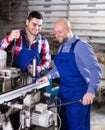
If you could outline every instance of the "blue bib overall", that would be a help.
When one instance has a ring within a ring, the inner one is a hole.
[[[18,55],[15,59],[13,63],[13,66],[20,68],[23,72],[28,72],[28,65],[31,64],[32,64],[34,56],[36,59],[36,63],[38,66],[40,59],[40,57],[38,51],[38,42],[36,45],[34,49],[32,50],[27,49],[27,47],[24,41],[23,42],[23,44],[22,49]],[[39,77],[39,75],[36,76]],[[22,39],[24,40],[24,38]]]
[[[54,58],[55,64],[59,72],[60,76],[60,83],[58,95],[61,100],[62,103],[65,103],[75,101],[81,99],[86,92],[88,85],[80,73],[76,64],[74,50],[75,47],[78,42],[78,40],[76,40],[72,45],[69,52],[68,53],[64,52],[62,52],[62,46],[61,50],[55,58],[55,60]],[[60,111],[60,115],[62,122],[61,126],[61,130],[90,130],[90,105],[83,106],[81,102],[77,102],[77,103],[66,105],[61,107]]]

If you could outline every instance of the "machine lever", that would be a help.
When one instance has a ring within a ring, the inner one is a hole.
[[[81,99],[79,100],[74,101],[61,104],[52,106],[48,106],[48,108],[60,107],[63,106],[73,104],[79,102],[81,102]]]

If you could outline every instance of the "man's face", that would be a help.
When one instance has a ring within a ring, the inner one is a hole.
[[[33,18],[29,21],[30,20],[26,20],[26,23],[27,29],[31,34],[32,35],[37,35],[41,29],[43,21],[42,20],[42,19]]]
[[[59,43],[65,43],[68,39],[68,37],[69,31],[67,30],[68,29],[63,26],[58,24],[57,23],[54,27],[54,34],[57,39]]]

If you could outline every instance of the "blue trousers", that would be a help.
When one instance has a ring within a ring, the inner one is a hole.
[[[83,103],[79,102],[77,103],[68,105],[61,107],[60,111],[60,115],[62,123],[61,124],[61,129],[59,130],[90,130],[90,105],[87,105],[85,106],[81,104]]]

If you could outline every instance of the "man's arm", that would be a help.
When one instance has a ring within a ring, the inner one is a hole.
[[[59,76],[60,78],[59,73],[56,67],[55,67],[51,70],[49,71],[51,72],[49,72],[44,76],[40,78],[35,82],[37,83],[43,83],[51,79],[59,78]]]
[[[41,60],[40,63],[37,67],[37,73],[41,73],[39,72],[47,70],[50,66],[51,60],[51,58],[50,49],[48,41],[45,39],[43,44],[42,45],[41,58],[40,56]]]
[[[8,36],[4,38],[0,41],[0,49],[4,50],[5,49],[8,47],[11,42],[9,41],[8,40]]]
[[[96,58],[94,54],[93,48],[88,44],[84,43],[79,43],[79,47],[78,45],[76,52],[78,56],[77,60],[78,59],[79,60],[78,63],[79,61],[78,67],[80,71],[80,72],[89,85],[88,86],[87,93],[83,96],[83,100],[82,100],[84,105],[87,105],[92,103],[95,96],[95,94],[98,90],[99,85],[101,81],[101,75],[102,77],[101,69]],[[81,60],[81,64],[80,62]]]
[[[14,39],[18,39],[20,36],[20,30],[12,30],[14,31],[10,31],[12,32],[7,36],[1,40],[0,45],[0,49],[6,49],[11,43]]]

